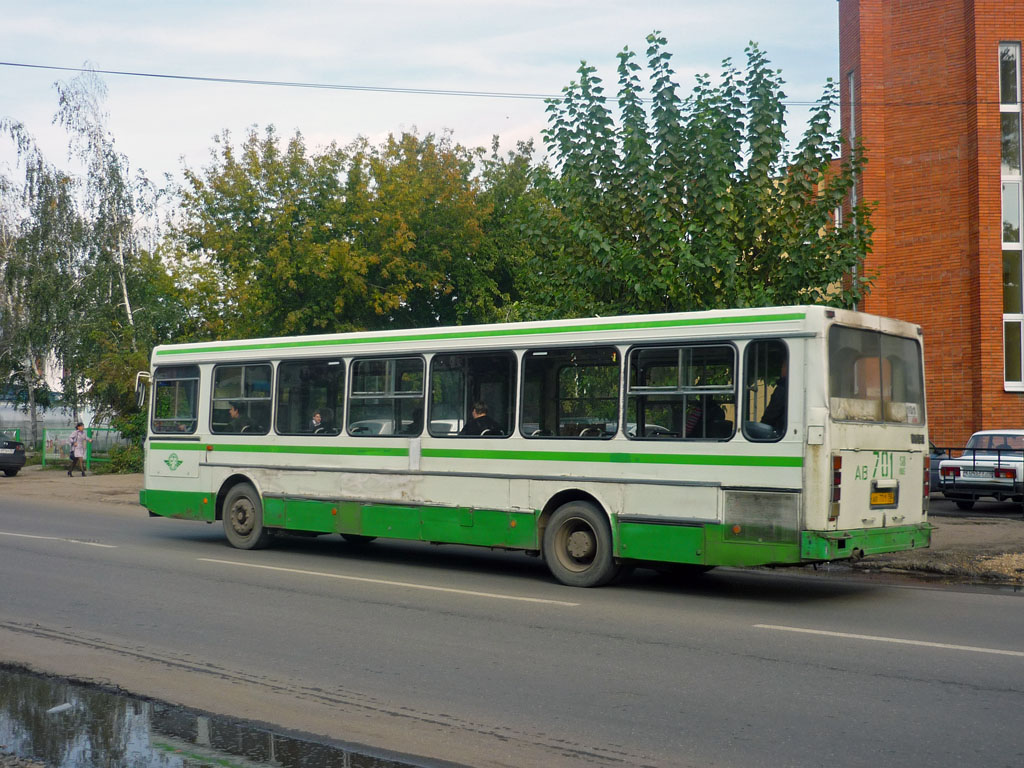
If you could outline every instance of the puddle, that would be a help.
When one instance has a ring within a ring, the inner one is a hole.
[[[164,703],[148,701],[0,666],[0,767],[6,754],[31,759],[52,768],[198,768],[206,765],[245,768],[401,768],[431,765],[427,762],[408,762],[357,752],[271,732],[225,718],[206,715]]]

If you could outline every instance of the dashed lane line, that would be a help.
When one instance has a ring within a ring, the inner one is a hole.
[[[467,590],[429,585],[370,578],[307,570],[280,567],[209,558],[197,558],[199,561],[227,565],[341,580],[439,592],[494,599],[516,601],[567,607],[577,607],[580,603],[538,598]]]
[[[848,633],[768,624],[754,624],[755,628],[860,640],[917,646],[980,653],[1020,657],[1024,657],[1024,651],[1019,651],[942,643],[909,639]]]
[[[5,532],[0,532],[0,536],[4,536],[30,539],[56,541],[67,543],[78,544],[89,546],[104,548],[117,548],[117,545],[112,545],[61,537],[57,537],[34,535]]]

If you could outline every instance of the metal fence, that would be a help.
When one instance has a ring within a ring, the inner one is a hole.
[[[87,443],[86,449],[85,464],[87,470],[94,463],[110,462],[110,452],[115,447],[126,447],[130,445],[130,441],[122,436],[117,430],[109,428],[86,428],[85,432],[87,436],[92,438],[92,442]],[[75,429],[43,429],[43,444],[42,465],[70,462],[70,447],[69,438]]]

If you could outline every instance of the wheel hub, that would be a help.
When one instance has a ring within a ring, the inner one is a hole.
[[[253,524],[253,511],[250,506],[239,500],[233,507],[231,511],[231,523],[234,530],[241,535],[246,535],[252,530]]]
[[[594,542],[593,538],[588,531],[578,530],[569,535],[566,544],[566,550],[570,556],[577,560],[585,559],[593,555],[594,547]]]

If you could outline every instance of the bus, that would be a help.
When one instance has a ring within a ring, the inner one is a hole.
[[[243,550],[262,548],[281,535],[339,535],[353,543],[388,538],[516,550],[542,557],[556,581],[585,588],[606,584],[629,565],[699,572],[713,567],[810,564],[930,546],[928,450],[921,329],[908,322],[822,306],[793,306],[382,331],[156,346],[149,373],[149,422],[141,503],[153,515],[222,524],[228,543]]]

